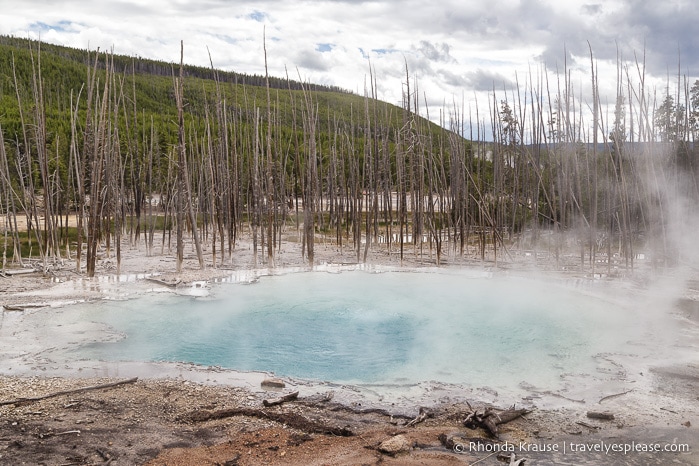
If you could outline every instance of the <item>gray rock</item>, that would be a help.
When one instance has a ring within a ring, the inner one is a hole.
[[[378,450],[383,453],[393,456],[397,455],[397,454],[410,451],[411,447],[410,443],[407,438],[402,435],[397,435],[387,440],[386,440],[379,445]]]
[[[266,378],[261,382],[261,386],[263,387],[280,388],[285,388],[285,384],[281,379],[277,378]]]

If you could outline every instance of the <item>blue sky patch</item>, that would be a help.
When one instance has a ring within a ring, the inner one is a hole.
[[[248,15],[249,18],[254,20],[258,22],[263,22],[267,16],[266,13],[255,10],[255,11]]]
[[[334,45],[329,43],[318,43],[316,47],[316,51],[323,52],[330,52],[334,47]]]
[[[31,30],[45,31],[54,30],[59,32],[63,32],[68,31],[73,29],[71,26],[71,22],[66,20],[62,20],[53,24],[49,24],[42,22],[35,22],[30,25]]]
[[[372,49],[371,51],[376,54],[378,55],[382,55],[389,54],[389,53],[396,52],[396,49],[390,49],[380,48],[378,49]]]

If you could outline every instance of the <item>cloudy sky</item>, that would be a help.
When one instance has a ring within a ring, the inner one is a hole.
[[[379,98],[400,105],[406,62],[413,78],[418,78],[421,100],[429,102],[432,120],[437,119],[441,105],[467,102],[494,89],[508,89],[545,69],[554,74],[566,62],[569,68],[589,76],[589,42],[599,67],[601,86],[613,92],[617,55],[632,63],[634,55],[645,62],[649,75],[658,79],[659,86],[676,76],[679,58],[681,73],[693,81],[699,74],[699,36],[693,29],[699,22],[699,8],[694,0],[478,0],[403,1],[393,0],[359,1],[354,0],[298,1],[264,0],[148,0],[141,1],[61,0],[0,0],[0,33],[33,38],[73,47],[111,49],[116,53],[179,62],[180,40],[184,40],[186,63],[209,66],[207,47],[216,67],[252,74],[264,74],[263,34],[265,30],[270,74],[284,77],[286,68],[292,78],[337,86],[363,94],[371,63],[378,81]]]

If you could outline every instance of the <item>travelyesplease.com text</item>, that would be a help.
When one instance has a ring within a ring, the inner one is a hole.
[[[690,446],[685,443],[650,443],[633,441],[629,442],[607,442],[603,441],[589,442],[534,443],[522,442],[516,443],[507,441],[502,443],[483,443],[479,442],[459,443],[454,445],[453,450],[458,453],[513,453],[554,452],[566,454],[593,453],[603,453],[607,454],[618,453],[624,454],[641,453],[659,453],[663,452],[680,453],[690,452]]]

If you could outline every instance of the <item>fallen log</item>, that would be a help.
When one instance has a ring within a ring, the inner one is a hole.
[[[266,407],[270,407],[273,406],[280,405],[287,402],[296,400],[300,392],[296,391],[286,395],[272,399],[264,399],[262,404]]]
[[[38,401],[59,396],[95,390],[110,388],[127,384],[135,383],[138,379],[137,377],[121,381],[120,381],[97,385],[68,390],[60,391],[37,397],[20,398],[7,401],[0,401],[0,406],[15,404],[24,404]]]
[[[507,423],[524,415],[532,411],[525,409],[514,409],[514,407],[501,411],[497,411],[492,408],[488,408],[483,411],[474,410],[470,413],[463,422],[465,426],[472,429],[481,428],[485,429],[495,438],[499,437],[498,426]]]
[[[298,414],[285,412],[279,413],[265,411],[260,409],[248,408],[232,408],[214,411],[202,410],[196,411],[185,417],[192,422],[202,422],[213,420],[223,419],[236,416],[245,416],[271,420],[308,433],[316,433],[346,437],[355,435],[353,431],[347,427],[340,427],[332,426],[319,422],[308,419]]]
[[[5,269],[3,274],[7,276],[22,275],[41,272],[40,271],[40,270],[32,268],[27,268],[23,269]]]
[[[522,416],[523,415],[528,413],[531,411],[524,409],[517,409],[511,408],[501,412],[496,412],[493,410],[489,415],[497,420],[496,424],[502,424],[507,423]]]
[[[48,304],[36,303],[29,303],[27,304],[5,304],[2,306],[5,311],[24,311],[28,309],[36,309],[46,307],[48,306]]]
[[[588,411],[586,414],[588,418],[594,419],[605,420],[614,420],[614,416],[613,414],[608,412],[604,412]]]
[[[146,277],[145,279],[148,281],[164,286],[171,288],[175,288],[181,283],[181,279],[178,278],[170,281],[153,277]]]
[[[324,409],[335,412],[339,411],[343,411],[361,415],[376,414],[387,417],[392,419],[397,418],[406,420],[408,422],[415,419],[408,415],[398,413],[394,413],[382,408],[356,408],[340,403],[331,402],[334,397],[334,392],[330,391],[323,394],[319,394],[298,398],[296,403],[301,405],[315,407],[322,403]]]
[[[393,414],[386,409],[378,408],[364,408],[360,409],[351,407],[340,403],[335,403],[327,407],[331,411],[343,411],[361,415],[370,414],[376,414],[391,418],[399,418],[404,419],[408,421],[412,420],[413,418],[407,415],[397,413]]]
[[[499,437],[499,433],[498,429],[497,424],[491,415],[483,419],[482,424],[490,433],[492,435],[497,438]]]

